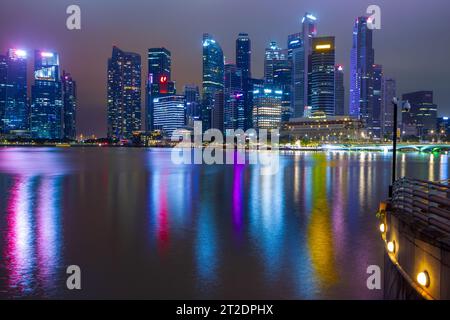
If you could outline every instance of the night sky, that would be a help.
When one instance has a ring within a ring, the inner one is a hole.
[[[450,1],[444,0],[288,0],[1,0],[0,11],[0,50],[3,54],[10,47],[26,48],[31,54],[34,49],[54,50],[59,53],[62,67],[73,75],[78,84],[79,111],[78,115],[78,133],[106,135],[106,64],[114,44],[124,50],[140,53],[143,59],[143,71],[147,69],[146,48],[163,46],[172,51],[172,72],[179,94],[187,83],[201,84],[202,36],[204,32],[212,33],[222,46],[228,62],[234,62],[235,40],[239,32],[248,32],[252,40],[253,77],[263,77],[264,49],[269,41],[274,40],[285,48],[287,40],[287,34],[301,31],[300,20],[306,10],[318,16],[318,35],[336,35],[337,57],[336,62],[344,64],[346,72],[346,92],[348,84],[352,27],[356,17],[365,14],[368,5],[378,4],[382,11],[382,29],[374,32],[375,62],[384,65],[384,73],[397,79],[398,95],[409,91],[434,90],[439,115],[450,115]],[[70,31],[66,29],[66,7],[72,4],[80,5],[82,12],[82,31]]]

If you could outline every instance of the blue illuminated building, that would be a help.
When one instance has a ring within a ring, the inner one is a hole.
[[[214,111],[214,108],[222,108],[223,113],[224,75],[224,58],[222,49],[216,40],[210,34],[203,34],[203,68],[202,115],[203,131],[213,127],[213,113],[220,114],[220,110]]]
[[[32,99],[30,123],[31,123],[31,133],[33,138],[44,139],[61,139],[63,134],[62,115],[63,108],[62,93],[62,87],[60,79],[60,70],[59,57],[57,53],[37,50],[35,52],[34,83],[32,87]]]
[[[7,55],[0,57],[0,132],[7,133],[17,133],[29,130],[29,107],[27,99],[27,52],[19,49],[9,49]]]

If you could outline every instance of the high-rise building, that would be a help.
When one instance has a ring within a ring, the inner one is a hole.
[[[6,89],[8,84],[7,81],[7,57],[3,55],[0,55],[0,134],[4,133],[6,132],[4,128],[4,117],[6,102]]]
[[[282,101],[283,92],[280,90],[274,90],[272,86],[264,86],[253,91],[253,127],[258,130],[259,129],[276,129],[281,127]]]
[[[311,74],[312,70],[311,63],[311,55],[313,51],[313,38],[317,36],[317,17],[310,13],[305,13],[302,19],[302,33],[303,45],[305,54],[304,65],[304,81],[305,85],[304,88],[305,106],[305,110],[309,106],[311,106],[311,95],[312,91],[311,84]]]
[[[335,72],[335,115],[338,116],[342,116],[346,114],[345,109],[345,98],[344,77],[344,67],[341,65],[336,65]]]
[[[223,105],[221,106],[219,101],[215,101],[216,97],[220,98],[220,93],[222,93],[222,100],[223,102],[224,80],[224,58],[222,49],[216,40],[210,34],[203,34],[203,80],[202,103],[202,115],[203,131],[213,127],[212,116],[213,118],[214,108],[221,108],[223,113]]]
[[[165,136],[170,138],[175,130],[183,128],[185,123],[185,97],[182,95],[173,95],[169,96],[164,96],[154,99],[154,130],[162,130]]]
[[[224,130],[231,129],[235,130],[237,129],[245,129],[245,105],[244,92],[242,82],[243,81],[242,74],[242,70],[233,64],[225,64],[225,84],[224,107],[224,122],[223,124]]]
[[[393,113],[394,109],[392,102],[394,97],[396,97],[396,82],[394,78],[383,77],[382,82],[382,88],[381,111],[381,134],[382,138],[387,139],[391,139],[393,132]]]
[[[381,139],[382,137],[382,88],[383,70],[381,65],[375,64],[373,67],[372,85],[373,89],[371,107],[372,108],[371,123],[367,129],[369,134],[375,139]]]
[[[153,116],[154,110],[153,101],[155,98],[167,95],[173,95],[176,93],[175,84],[171,78],[171,52],[165,48],[150,48],[148,51],[148,68],[146,84],[146,110],[145,114],[146,122],[146,130],[149,131],[153,130]]]
[[[108,61],[108,88],[107,92],[108,98],[108,138],[120,138],[131,139],[134,131],[141,131],[141,58],[139,54],[130,52],[126,52],[114,46],[112,52],[112,56]]]
[[[308,99],[307,94],[305,97],[305,85],[307,88],[307,82],[305,82],[305,73],[309,72],[305,67],[305,59],[308,60],[308,56],[305,57],[305,50],[301,33],[297,33],[288,36],[288,57],[291,70],[291,90],[290,94],[291,102],[291,109],[292,107],[294,117],[303,117],[305,108],[308,103]]]
[[[325,113],[327,116],[331,116],[335,115],[335,37],[316,37],[312,39],[311,69],[311,108],[313,114],[320,111]]]
[[[409,112],[403,111],[402,114],[402,122],[404,135],[414,135],[424,139],[427,135],[431,135],[436,130],[437,116],[437,107],[433,102],[433,91],[420,91],[404,94],[403,93],[402,100],[405,101],[409,101],[411,108]]]
[[[32,96],[31,115],[30,120],[32,137],[40,139],[61,139],[63,136],[63,127],[62,110],[63,106],[62,95],[62,88],[60,79],[60,67],[58,54],[54,52],[35,50],[34,83],[32,87]]]
[[[303,117],[305,112],[310,104],[310,100],[311,90],[310,86],[311,64],[310,57],[312,53],[312,40],[317,34],[317,18],[313,15],[307,12],[302,19],[302,32],[294,34],[288,36],[288,54],[292,69],[292,87],[291,98],[294,117]]]
[[[185,122],[187,126],[192,127],[194,126],[194,121],[199,121],[201,118],[201,107],[199,87],[195,85],[187,85],[184,87],[185,105]]]
[[[288,59],[288,50],[280,48],[274,40],[269,45],[269,47],[265,49],[264,72],[264,76],[265,80],[268,85],[272,85],[274,82],[274,76],[275,70],[279,69],[281,65],[282,66],[286,66]]]
[[[293,110],[291,106],[291,86],[292,78],[291,80],[292,72],[290,63],[287,59],[281,61],[277,63],[274,70],[273,83],[274,88],[283,91],[282,104],[282,121],[289,121],[293,114]]]
[[[3,111],[0,111],[3,115],[1,118],[3,123],[3,131],[6,133],[12,133],[16,131],[25,131],[29,130],[29,107],[27,99],[27,52],[19,49],[9,49],[5,58],[3,64],[0,68],[6,68],[0,72],[4,74],[3,87],[4,89],[2,98],[0,98],[0,105],[3,104]]]
[[[63,74],[61,78],[62,86],[63,112],[63,121],[64,119],[63,128],[63,136],[65,139],[76,140],[76,124],[77,102],[77,94],[76,83],[70,74],[63,71]]]
[[[251,70],[251,41],[247,33],[240,33],[236,41],[236,66],[241,70],[242,74],[242,85],[244,104],[244,126],[246,130],[252,127],[252,103],[251,99],[252,95],[251,80],[252,75]]]
[[[351,52],[350,81],[350,96],[349,109],[350,115],[360,117],[368,127],[372,127],[372,104],[373,86],[372,82],[373,76],[374,54],[373,43],[373,30],[368,27],[368,17],[360,17],[356,19],[353,30],[353,42]]]

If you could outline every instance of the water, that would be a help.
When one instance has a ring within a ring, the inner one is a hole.
[[[383,265],[383,249],[375,216],[380,201],[386,198],[390,177],[391,155],[383,153],[314,153],[302,152],[281,154],[279,174],[263,177],[257,165],[176,165],[171,162],[169,149],[74,148],[70,149],[42,148],[2,148],[0,152],[0,298],[72,298],[233,299],[377,299],[382,297],[382,291],[369,291],[366,286],[368,265]],[[399,154],[398,175],[434,180],[448,178],[448,155]],[[66,287],[66,267],[77,264],[82,270],[82,291],[69,291]]]

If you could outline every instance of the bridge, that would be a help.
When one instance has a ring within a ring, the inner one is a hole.
[[[373,151],[392,152],[393,147],[392,144],[388,145],[380,144],[379,145],[373,144],[325,144],[320,147],[320,149],[328,151],[337,151],[341,150],[346,151]],[[445,152],[450,151],[450,144],[397,144],[397,151],[406,151],[429,152]]]
[[[379,227],[382,239],[385,243],[384,293],[386,299],[426,299],[431,300],[450,299],[450,188],[449,181],[433,182],[415,179],[401,178],[394,183],[392,197],[380,205],[378,216],[380,223]]]

